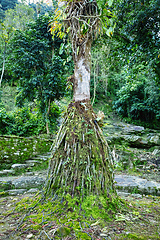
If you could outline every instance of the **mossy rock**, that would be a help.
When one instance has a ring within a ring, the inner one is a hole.
[[[71,230],[70,228],[66,227],[61,227],[59,228],[58,228],[55,234],[56,236],[61,237],[63,238],[68,236],[70,234]]]

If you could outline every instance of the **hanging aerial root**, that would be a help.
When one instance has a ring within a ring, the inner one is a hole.
[[[93,111],[91,104],[86,101],[81,101],[77,102],[71,102],[68,108],[63,122],[53,146],[53,154],[49,164],[48,175],[45,187],[45,196],[54,195],[64,196],[69,193],[72,197],[76,196],[82,199],[90,194],[111,196],[115,192],[113,184],[113,172],[112,157],[107,143],[99,126],[96,115]]]
[[[57,229],[54,236],[56,238],[57,231],[66,224],[67,228],[71,224],[70,231],[77,235],[80,233],[80,229],[76,227],[77,222],[83,223],[85,221],[92,223],[90,224],[96,223],[98,219],[105,221],[114,217],[114,214],[124,208],[124,204],[121,199],[117,196],[113,182],[113,172],[112,157],[107,143],[104,138],[98,123],[96,114],[93,111],[92,107],[89,102],[83,101],[85,102],[72,102],[68,108],[62,125],[53,146],[53,151],[48,170],[48,175],[43,192],[36,201],[36,205],[32,203],[36,200],[33,198],[29,200],[33,208],[28,208],[27,215],[24,216],[17,230],[21,230],[23,228],[22,223],[29,221],[38,223],[38,227],[47,222],[52,226],[53,222],[56,222]],[[42,234],[49,238],[50,236],[48,231],[43,232],[45,229],[41,228],[40,238]],[[57,223],[58,220],[62,220],[62,224]],[[75,219],[72,224],[70,219]],[[75,227],[73,232],[73,226]]]

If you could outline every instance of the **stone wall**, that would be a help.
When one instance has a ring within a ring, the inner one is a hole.
[[[15,163],[22,163],[26,160],[38,154],[42,154],[50,151],[50,148],[53,142],[53,140],[49,140],[41,138],[31,137],[33,138],[28,138],[13,136],[0,136],[0,168],[3,168],[5,164],[6,165],[9,165]]]

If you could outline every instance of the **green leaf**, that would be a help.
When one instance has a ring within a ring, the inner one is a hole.
[[[108,28],[106,32],[107,36],[111,37],[111,36],[113,33],[113,28],[111,26],[109,29]]]
[[[111,7],[113,3],[113,0],[108,0],[108,6]]]
[[[60,49],[59,52],[60,56],[63,52],[64,48],[64,43],[61,43]]]

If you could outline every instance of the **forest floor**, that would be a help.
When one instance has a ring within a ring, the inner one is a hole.
[[[61,239],[65,240],[78,239],[89,239],[100,240],[104,239],[111,240],[128,239],[149,240],[151,239],[156,240],[160,239],[160,197],[152,196],[138,196],[130,195],[121,197],[128,203],[129,207],[128,211],[123,213],[117,213],[114,220],[105,222],[105,226],[101,226],[100,222],[94,221],[90,226],[86,225],[82,227],[78,230],[82,233],[86,233],[86,236],[79,237],[75,238],[74,231],[71,230],[70,234],[66,236],[60,236],[56,234],[56,231],[61,228],[62,228],[62,224],[57,221],[50,222],[42,224],[39,224],[40,227],[33,229],[30,228],[31,219],[29,219],[27,223],[25,222],[20,226],[18,234],[12,235],[16,229],[20,221],[23,216],[23,212],[19,212],[15,211],[15,206],[24,198],[30,198],[34,195],[25,195],[14,196],[10,196],[4,197],[0,199],[0,206],[1,204],[0,213],[1,217],[0,224],[0,239],[3,240],[11,239],[16,240],[39,239]],[[35,226],[38,224],[34,221]]]

